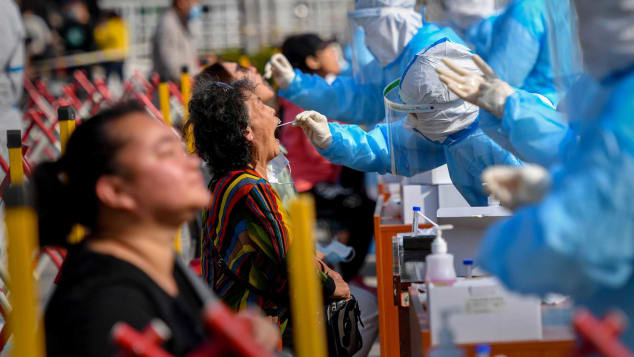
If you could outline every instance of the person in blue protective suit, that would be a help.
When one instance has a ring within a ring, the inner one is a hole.
[[[388,121],[367,132],[355,125],[329,124],[324,116],[314,111],[305,112],[298,115],[296,125],[301,126],[313,144],[323,156],[334,163],[348,166],[365,172],[392,173],[397,175],[410,176],[432,169],[447,163],[453,183],[470,204],[476,206],[487,205],[487,195],[482,187],[480,176],[487,167],[498,164],[520,166],[521,162],[490,139],[477,127],[478,108],[460,99],[439,81],[434,67],[442,66],[441,59],[446,56],[464,65],[471,63],[469,50],[462,45],[444,39],[434,44],[414,57],[401,79],[396,81],[386,89],[386,100]],[[387,99],[397,90],[403,104]],[[472,63],[473,70],[478,70]]]
[[[569,98],[573,103],[586,104],[581,112],[575,112],[577,105],[569,105],[571,119],[581,118],[578,124],[579,140],[571,144],[558,169],[552,169],[552,187],[538,203],[521,207],[513,216],[494,225],[486,233],[478,255],[478,261],[481,267],[500,278],[503,283],[513,290],[530,294],[563,293],[571,296],[578,305],[587,307],[596,315],[600,316],[615,308],[621,310],[629,318],[630,324],[621,339],[630,349],[634,349],[634,298],[634,194],[634,84],[634,38],[630,35],[634,30],[634,0],[575,0],[579,21],[579,31],[585,66],[588,72],[597,82],[596,90]],[[533,186],[526,183],[545,181],[527,177],[521,172],[501,168],[485,174],[493,192],[502,192],[504,196],[522,195],[517,189]]]
[[[566,77],[579,71],[579,63],[571,62],[554,64],[550,51],[549,38],[555,34],[562,39],[562,43],[569,43],[571,52],[575,50],[573,42],[569,40],[571,32],[571,11],[566,0],[513,0],[502,14],[488,18],[474,25],[466,31],[465,36],[466,41],[474,45],[475,51],[487,62],[500,78],[514,87],[523,89],[529,92],[543,94],[554,106],[558,105],[560,97],[557,85],[559,77]],[[562,73],[555,73],[554,67],[562,70]]]
[[[496,5],[496,0],[441,0],[440,2],[442,10],[444,10],[448,23],[459,35],[464,35],[465,31],[484,20],[492,18],[499,13],[498,8]]]
[[[566,116],[555,108],[546,98],[539,94],[513,88],[507,83],[501,80],[491,68],[479,56],[473,55],[473,61],[481,71],[480,73],[462,67],[450,59],[442,59],[447,68],[440,67],[436,69],[442,81],[455,93],[463,99],[481,107],[479,124],[483,131],[503,148],[515,154],[523,160],[541,165],[548,166],[557,161],[565,144],[576,136],[570,126]],[[586,80],[580,80],[574,87],[580,89],[589,90],[593,86]]]
[[[431,23],[424,23],[421,15],[414,10],[416,0],[356,0],[355,9],[348,15],[355,28],[363,28],[365,35],[365,44],[376,59],[370,62],[360,60],[362,67],[357,70],[358,76],[340,76],[331,83],[318,76],[306,74],[294,69],[281,54],[274,55],[268,65],[269,73],[280,88],[280,96],[303,108],[319,111],[331,119],[349,123],[362,124],[376,124],[384,119],[384,108],[382,94],[384,87],[395,79],[399,78],[412,58],[422,50],[442,38],[447,38],[458,43],[463,43],[459,36],[450,28],[443,28]]]
[[[447,69],[438,68],[441,80],[455,93],[465,100],[482,107],[478,123],[484,132],[501,146],[523,160],[545,166],[549,166],[558,160],[567,142],[576,139],[577,134],[564,112],[568,111],[562,101],[557,109],[540,93],[531,93],[521,89],[513,88],[479,57],[474,55],[474,60],[481,70],[482,74],[466,70],[447,60]],[[569,91],[574,98],[578,91],[589,92],[595,87],[592,80],[580,74],[581,55],[578,46],[570,44],[577,43],[576,18],[564,20],[571,32],[557,33],[550,32],[547,40],[550,55],[551,71],[559,74],[556,78],[557,86],[563,96]],[[549,23],[555,23],[564,9],[571,11],[569,0],[562,0],[555,3],[550,1],[546,3],[551,13],[546,14]],[[578,108],[582,103],[574,103]]]

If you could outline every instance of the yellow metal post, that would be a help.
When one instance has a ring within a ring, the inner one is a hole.
[[[184,114],[183,123],[187,123],[189,116],[189,102],[191,98],[191,79],[189,75],[188,68],[187,66],[183,66],[182,70],[181,79],[181,92],[183,97],[184,105]],[[193,134],[193,127],[190,126],[184,134],[187,145],[188,151],[192,154],[195,150]]]
[[[179,230],[174,240],[174,250],[181,255],[182,255],[181,232],[181,228],[179,228]]]
[[[184,105],[184,118],[183,122],[186,122],[189,114],[188,107],[191,94],[191,82],[189,74],[188,67],[183,65],[181,76],[181,93],[183,97]]]
[[[75,112],[73,106],[66,106],[58,108],[58,117],[60,128],[60,141],[62,153],[65,153],[68,140],[75,129]],[[79,243],[85,235],[85,231],[81,225],[74,225],[68,238],[70,243]]]
[[[74,109],[70,106],[64,106],[59,108],[58,109],[58,117],[60,129],[60,140],[62,155],[66,150],[66,145],[71,135],[75,128],[75,113]]]
[[[8,325],[13,337],[14,344],[11,352],[11,356],[22,356],[37,357],[44,356],[44,342],[42,326],[42,322],[38,315],[37,303],[38,299],[33,278],[32,266],[33,252],[37,242],[37,219],[35,213],[28,204],[26,189],[22,186],[11,186],[5,193],[3,198],[6,205],[5,220],[8,236],[7,247],[10,297],[9,298],[12,309],[8,317]]]
[[[289,248],[288,263],[288,270],[290,281],[291,307],[295,347],[295,351],[298,357],[326,357],[326,344],[325,325],[323,320],[324,308],[320,287],[315,268],[315,244],[313,234],[315,215],[314,202],[311,196],[301,195],[290,203],[290,213],[293,224],[293,239]]]
[[[170,105],[170,97],[168,83],[166,82],[161,82],[159,85],[159,104],[161,112],[163,119],[166,124],[171,126]]]
[[[161,82],[159,85],[159,103],[164,122],[171,127],[170,106],[170,97],[169,90],[167,82]],[[177,253],[182,254],[181,237],[180,228],[174,240],[174,248]]]
[[[22,149],[21,130],[7,130],[7,144],[9,153],[10,175],[10,181],[12,185],[22,185],[24,182],[24,175],[23,164]]]
[[[248,56],[244,55],[240,55],[239,60],[238,58],[238,63],[242,66],[247,68],[251,66],[251,61],[250,61]]]

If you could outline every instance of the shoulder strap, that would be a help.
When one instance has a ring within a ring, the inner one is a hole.
[[[200,299],[202,301],[202,305],[205,306],[211,302],[216,302],[218,299],[213,293],[209,287],[204,284],[202,280],[193,273],[183,262],[180,257],[181,256],[176,255],[175,260],[175,269],[179,269],[179,270],[192,288],[195,293]]]

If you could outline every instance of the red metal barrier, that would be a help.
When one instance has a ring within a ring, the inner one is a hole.
[[[273,357],[274,354],[260,347],[254,340],[251,322],[245,318],[237,315],[222,303],[216,302],[206,308],[203,315],[203,320],[207,328],[209,340],[185,356],[188,357],[205,357],[212,356],[216,357],[231,356],[256,357]],[[166,327],[162,322],[152,321],[143,331],[139,332],[123,322],[115,324],[112,334],[115,344],[121,348],[123,356],[131,356],[148,357],[152,356],[169,357],[173,356],[159,346],[168,339],[169,334],[165,332]]]
[[[576,312],[573,321],[573,325],[576,332],[580,339],[580,343],[578,349],[570,356],[577,357],[595,355],[599,355],[607,357],[634,357],[634,354],[625,347],[621,342],[619,337],[625,331],[627,323],[625,316],[620,312],[616,311],[610,312],[600,321],[587,310],[583,309]]]

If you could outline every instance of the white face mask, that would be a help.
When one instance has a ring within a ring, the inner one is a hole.
[[[280,152],[275,158],[268,163],[267,167],[267,171],[268,181],[275,184],[292,184],[290,174],[290,164],[288,160],[284,154]],[[284,170],[288,167],[288,177],[284,174]]]
[[[444,4],[446,9],[448,19],[460,29],[465,30],[474,24],[496,13],[495,4],[495,0],[444,0]]]
[[[353,26],[359,26],[364,29],[366,46],[378,60],[383,68],[397,59],[400,54],[412,38],[422,26],[422,16],[410,8],[402,8],[384,7],[382,8],[371,8],[356,10],[349,13],[349,19]]]
[[[317,248],[320,252],[324,254],[326,261],[332,264],[343,262],[349,262],[354,258],[355,254],[354,248],[345,245],[336,240],[334,240],[327,245],[323,246],[319,244]]]
[[[634,62],[634,0],[575,0],[578,16],[580,40],[582,49],[585,68],[595,79],[601,79],[608,75],[631,66]]]

